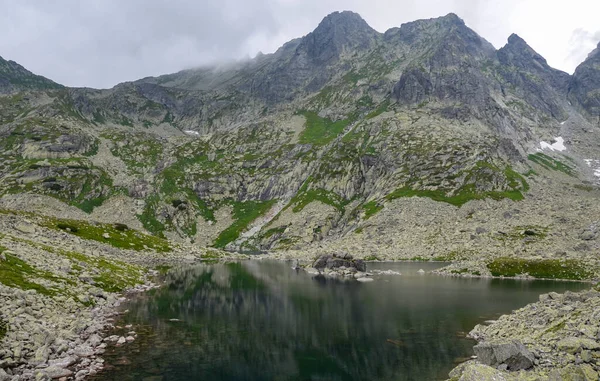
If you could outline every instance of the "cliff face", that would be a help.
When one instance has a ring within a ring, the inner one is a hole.
[[[109,90],[63,88],[14,64],[0,61],[0,91],[9,95],[0,97],[0,190],[5,208],[27,208],[26,195],[41,194],[88,213],[90,219],[121,219],[168,238],[233,249],[259,250],[301,247],[351,236],[355,231],[386,229],[386,218],[371,218],[403,199],[418,196],[457,207],[480,200],[528,202],[528,192],[546,187],[548,181],[571,182],[594,189],[596,159],[600,160],[600,151],[593,143],[598,136],[596,122],[600,90],[599,53],[594,51],[572,76],[549,67],[544,59],[515,34],[501,50],[496,50],[455,15],[408,23],[380,34],[355,13],[343,12],[328,15],[311,34],[287,43],[274,53],[224,67],[198,69],[121,84]],[[550,149],[538,153],[543,140],[551,147],[558,136],[567,143],[568,150]],[[126,202],[130,209],[115,214],[114,199]]]
[[[597,48],[589,54],[586,60],[577,67],[573,75],[569,84],[569,98],[575,101],[585,111],[592,121],[600,125],[600,42]]]

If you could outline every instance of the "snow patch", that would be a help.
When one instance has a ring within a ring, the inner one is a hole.
[[[191,130],[185,130],[183,131],[185,134],[199,136],[200,134],[199,132]]]
[[[542,150],[547,149],[554,151],[565,151],[566,149],[565,145],[564,144],[564,139],[561,137],[555,137],[553,142],[552,143],[548,143],[544,141],[540,142],[540,146]]]
[[[600,160],[596,159],[584,159],[584,161],[588,166],[589,167],[593,169],[593,172],[594,176],[600,178]]]
[[[567,122],[565,121],[564,121],[559,124],[562,125],[563,125]]]

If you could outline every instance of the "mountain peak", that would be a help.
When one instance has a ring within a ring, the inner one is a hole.
[[[514,33],[509,36],[507,44],[505,46],[498,50],[498,57],[502,63],[521,67],[528,66],[530,62],[534,61],[543,66],[548,67],[546,59],[529,46],[525,40],[515,33]]]
[[[508,44],[522,44],[527,45],[527,44],[524,39],[519,36],[518,34],[514,33],[512,33],[508,38]]]
[[[324,17],[312,34],[343,33],[378,34],[375,30],[369,26],[367,22],[357,13],[350,11],[341,11],[343,12],[336,11]]]
[[[451,12],[444,16],[437,18],[451,23],[458,24],[465,24],[463,19],[462,19],[456,14]]]
[[[357,13],[350,11],[336,11],[331,13],[324,17],[321,23],[326,22],[339,22],[358,21],[367,24],[365,20]]]
[[[369,26],[365,20],[358,14],[350,11],[345,11],[341,12],[334,12],[326,16],[319,24],[315,30],[304,37],[302,42],[299,47],[305,49],[309,56],[317,62],[325,63],[337,56],[344,50],[351,49],[368,49],[379,35],[379,33]]]

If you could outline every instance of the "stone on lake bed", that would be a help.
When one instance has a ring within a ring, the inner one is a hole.
[[[355,279],[360,282],[372,282],[373,280],[373,278],[363,277]]]

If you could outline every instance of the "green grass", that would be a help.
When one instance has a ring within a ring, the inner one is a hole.
[[[299,111],[298,113],[305,116],[306,120],[305,128],[301,133],[299,138],[300,144],[312,144],[318,146],[326,145],[338,136],[344,129],[347,126],[353,121],[353,118],[344,119],[334,122],[327,118],[321,118],[317,113],[310,111]]]
[[[531,260],[504,257],[496,259],[487,265],[488,268],[493,276],[499,276],[512,277],[526,273],[535,278],[555,279],[576,280],[586,280],[594,277],[594,272],[589,269],[589,267],[576,260],[566,260],[562,261],[557,259]]]
[[[91,269],[96,269],[96,273],[92,278],[96,286],[107,292],[121,292],[138,284],[143,283],[143,278],[141,274],[144,272],[143,268],[138,266],[115,260],[108,260],[104,258],[91,257],[80,253],[63,251],[58,251],[59,254],[70,259],[72,263],[76,263],[83,270],[89,271]]]
[[[429,190],[425,189],[413,189],[410,184],[396,190],[386,196],[387,201],[405,197],[422,197],[429,198],[435,201],[448,203],[455,206],[459,207],[472,200],[480,200],[488,198],[499,200],[507,198],[517,202],[524,199],[523,192],[529,191],[529,186],[524,177],[508,167],[503,170],[492,164],[485,161],[478,161],[475,166],[466,172],[465,184],[456,190],[444,189]],[[497,180],[503,175],[506,185],[510,189],[489,191],[482,191],[477,189],[477,185],[484,183],[486,184]]]
[[[537,225],[519,225],[511,228],[510,231],[494,236],[494,238],[501,241],[510,240],[522,240],[526,238],[528,239],[525,243],[537,242],[546,238],[550,228]]]
[[[61,230],[77,236],[81,238],[105,243],[118,248],[139,251],[150,249],[159,252],[167,252],[172,250],[169,244],[165,239],[145,234],[133,229],[123,229],[122,224],[111,224],[89,223],[84,221],[76,220],[52,218],[46,217],[40,225],[57,230]],[[109,238],[104,238],[105,233],[109,234]]]
[[[459,207],[472,200],[479,200],[487,198],[491,198],[495,200],[500,200],[506,198],[516,201],[524,200],[524,198],[521,192],[517,190],[509,191],[494,191],[478,193],[468,190],[462,190],[457,194],[449,196],[443,191],[439,190],[417,190],[406,187],[397,190],[387,195],[385,199],[392,200],[404,197],[422,197],[429,198],[435,201],[448,203]]]
[[[235,220],[228,228],[221,232],[214,242],[213,246],[219,248],[224,248],[230,243],[235,241],[239,236],[248,226],[254,220],[268,211],[278,200],[270,200],[268,201],[256,201],[232,202],[233,210],[233,219]]]
[[[24,290],[34,290],[41,294],[51,296],[56,295],[57,291],[53,289],[50,289],[32,281],[31,279],[40,278],[56,281],[61,279],[47,272],[39,270],[33,267],[15,256],[8,254],[3,254],[6,259],[4,260],[0,260],[0,283],[4,284],[5,286],[17,288]],[[6,250],[6,248],[0,247],[0,253]]]
[[[207,249],[203,256],[202,257],[203,260],[207,260],[205,259],[212,260],[219,259],[223,256],[221,252],[216,250]]]
[[[266,231],[262,236],[263,239],[267,239],[277,234],[283,234],[287,228],[287,226],[279,226],[281,227],[273,228],[272,228]]]
[[[349,201],[333,192],[318,188],[319,189],[310,189],[302,191],[302,190],[293,198],[290,204],[294,205],[292,211],[296,213],[301,211],[309,204],[314,201],[319,201],[325,204],[335,207],[338,211],[343,212],[345,207],[349,202]]]
[[[371,119],[387,111],[390,104],[390,100],[383,101],[376,109],[368,114],[367,113],[366,119]]]
[[[570,176],[575,176],[575,169],[572,167],[562,162],[540,152],[528,155],[528,159],[538,164],[547,169],[562,172]]]
[[[383,209],[383,205],[381,205],[377,202],[375,201],[371,201],[369,202],[364,204],[362,207],[365,213],[365,219],[367,219],[379,212],[379,211]]]
[[[69,259],[71,266],[70,275],[78,277],[82,272],[86,272],[94,274],[92,278],[96,286],[108,292],[121,292],[138,284],[143,283],[143,274],[146,270],[139,266],[126,263],[121,261],[99,257],[94,257],[75,252],[64,250],[60,248],[43,244],[25,239],[12,237],[13,240],[26,244],[56,255],[59,261],[61,257]],[[35,270],[35,275],[55,282],[71,284],[77,283],[71,279],[58,277],[51,273]],[[78,296],[71,293],[69,287],[60,286],[50,290],[45,294],[50,295],[61,294],[78,299]],[[16,283],[14,287],[25,289],[23,286]],[[90,305],[89,301],[83,304]],[[31,273],[32,269],[26,272]]]
[[[374,255],[369,255],[365,257],[364,256],[363,260],[368,261],[377,261],[381,260],[376,256]]]

